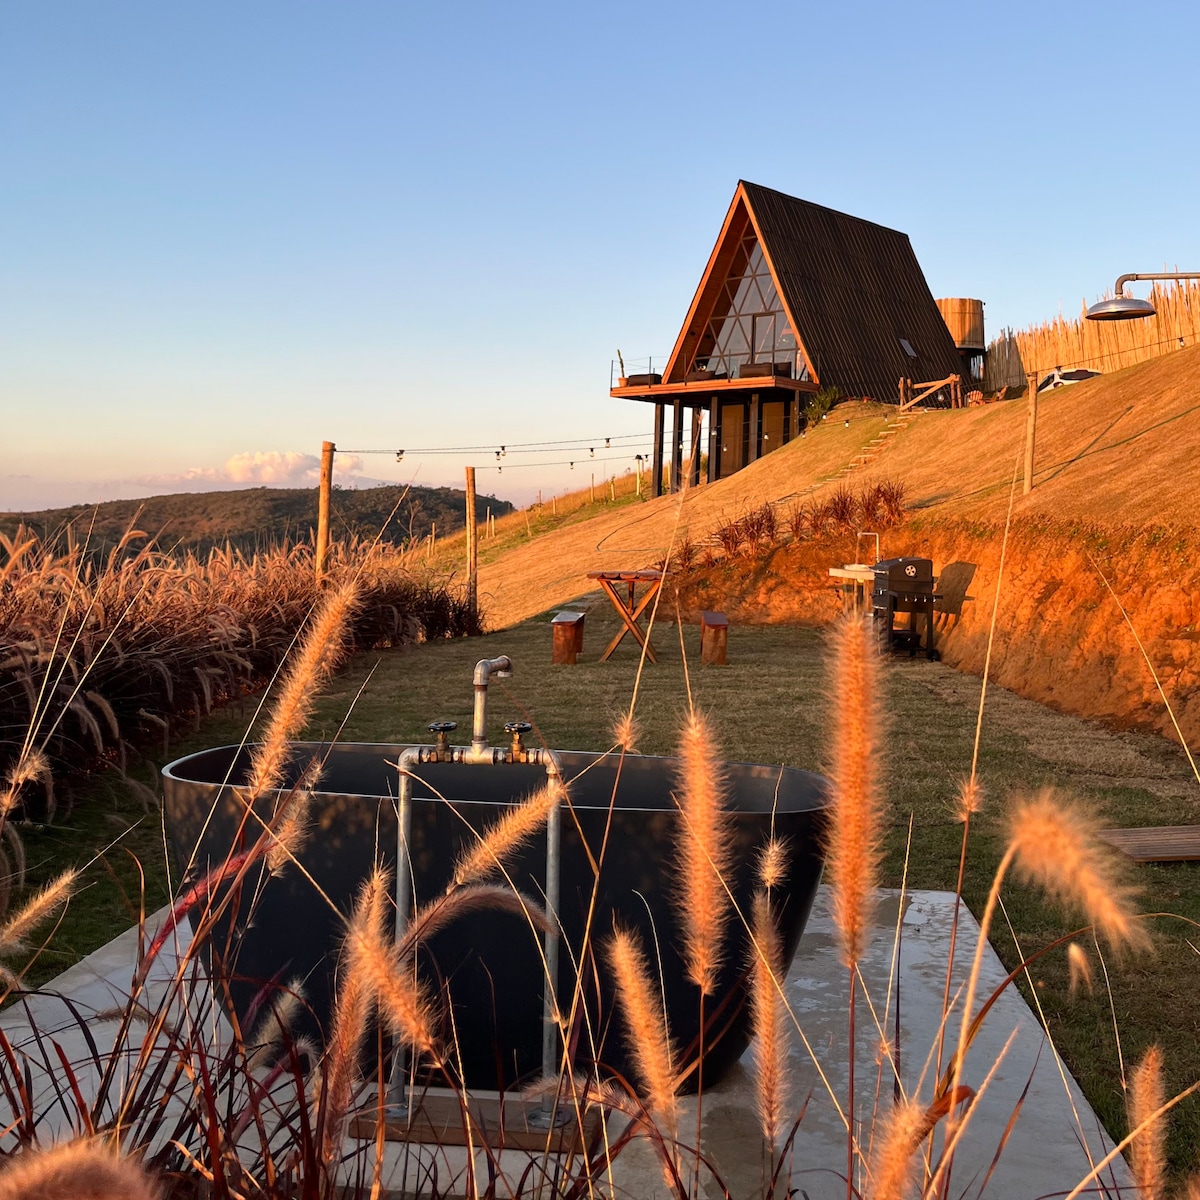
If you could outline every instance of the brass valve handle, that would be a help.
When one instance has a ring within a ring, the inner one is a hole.
[[[450,748],[449,739],[449,733],[457,729],[457,721],[436,721],[428,724],[428,731],[436,735],[436,749],[439,754],[448,753]]]
[[[505,732],[511,735],[512,742],[511,746],[513,758],[518,759],[522,758],[524,754],[523,735],[532,730],[532,723],[525,721],[520,720],[507,722],[504,726]]]

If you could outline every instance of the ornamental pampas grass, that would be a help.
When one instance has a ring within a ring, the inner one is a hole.
[[[690,980],[707,996],[714,991],[722,956],[722,941],[729,910],[726,886],[731,860],[728,820],[724,809],[726,786],[723,770],[716,752],[715,741],[706,718],[693,710],[686,716],[679,746],[681,763],[676,800],[683,817],[679,837],[680,876],[681,884],[677,898],[684,931],[684,954]]]
[[[882,756],[881,710],[881,667],[877,642],[869,619],[855,616],[841,620],[833,630],[830,685],[834,711],[833,738],[829,774],[832,785],[833,804],[827,842],[826,876],[832,891],[832,915],[842,941],[842,961],[849,967],[858,961],[865,949],[874,903],[874,892],[881,851],[884,804],[880,781]]]
[[[646,1106],[672,1138],[676,1127],[675,1076],[672,1047],[666,1028],[662,1001],[653,988],[640,940],[635,933],[616,927],[607,944],[607,956],[614,975],[619,1006],[626,1029],[628,1046],[641,1078]]]
[[[43,1150],[28,1150],[8,1158],[4,1169],[0,1173],[0,1200],[156,1200],[162,1193],[139,1164],[100,1144],[79,1140]]]
[[[1145,948],[1150,941],[1143,925],[1137,921],[1133,900],[1134,890],[1121,881],[1120,861],[1112,848],[1099,837],[1099,825],[1093,813],[1082,804],[1066,802],[1047,788],[1034,797],[1017,802],[1009,816],[1009,853],[1016,876],[1036,885],[1065,906],[1080,908],[1095,927],[1113,947]]]
[[[1153,1114],[1162,1107],[1166,1099],[1163,1077],[1163,1059],[1161,1049],[1156,1045],[1152,1045],[1132,1073],[1129,1088],[1129,1122],[1131,1132],[1146,1123],[1144,1129],[1134,1137],[1130,1145],[1130,1161],[1139,1200],[1162,1200],[1165,1188],[1166,1138],[1166,1120],[1163,1114],[1151,1120]]]

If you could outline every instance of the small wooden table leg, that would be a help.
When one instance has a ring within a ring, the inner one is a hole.
[[[602,655],[600,661],[606,661],[613,653],[627,633],[631,633],[652,663],[657,663],[657,658],[652,646],[640,629],[637,622],[648,605],[654,598],[661,586],[661,580],[652,582],[636,608],[626,606],[622,598],[608,580],[601,579],[599,582],[622,619],[624,626],[612,640]],[[632,593],[634,584],[629,585]]]

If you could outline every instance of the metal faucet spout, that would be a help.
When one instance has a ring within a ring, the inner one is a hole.
[[[487,691],[490,677],[509,678],[512,674],[512,661],[506,654],[496,658],[480,660],[476,665],[474,673],[474,706],[472,748],[477,752],[488,746],[487,729]]]

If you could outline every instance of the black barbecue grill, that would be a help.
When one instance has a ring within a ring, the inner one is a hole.
[[[872,597],[873,617],[880,625],[885,646],[890,650],[907,650],[912,657],[921,646],[920,617],[924,617],[926,655],[931,659],[938,657],[934,645],[934,604],[937,597],[934,587],[933,563],[929,558],[901,557],[875,563]],[[907,624],[897,627],[896,614],[907,614]]]

